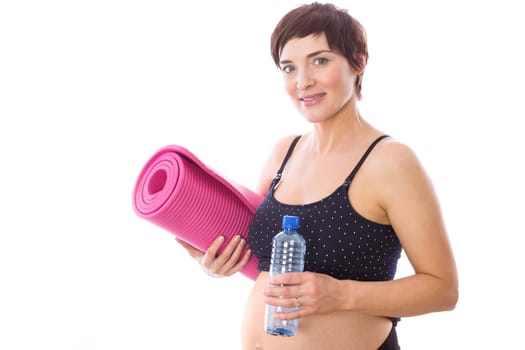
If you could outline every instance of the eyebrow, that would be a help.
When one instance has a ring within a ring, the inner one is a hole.
[[[314,52],[313,52],[309,54],[305,57],[310,58],[311,58],[316,56],[322,53],[328,52],[326,53],[332,53],[332,51],[330,50],[319,50]],[[283,61],[279,61],[279,65],[291,63],[293,61],[289,60],[281,60]]]

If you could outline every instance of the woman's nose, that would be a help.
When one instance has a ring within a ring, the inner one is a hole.
[[[311,74],[312,73],[305,69],[298,71],[296,85],[298,89],[302,90],[306,90],[314,84],[314,80]]]

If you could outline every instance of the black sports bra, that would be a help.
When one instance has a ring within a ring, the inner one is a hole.
[[[282,215],[295,215],[300,217],[299,231],[306,241],[305,271],[309,271],[327,274],[336,278],[369,281],[378,281],[393,280],[402,248],[399,240],[391,225],[385,225],[368,220],[359,214],[350,203],[348,195],[349,187],[355,175],[377,143],[388,136],[384,135],[377,138],[369,147],[345,181],[333,193],[319,201],[302,205],[292,205],[281,203],[274,198],[275,188],[279,181],[283,170],[295,147],[300,136],[293,141],[271,185],[270,190],[251,221],[248,237],[248,242],[253,253],[259,260],[258,271],[269,271],[273,235],[281,231]]]

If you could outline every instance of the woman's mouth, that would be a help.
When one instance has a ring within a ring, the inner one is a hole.
[[[305,106],[309,106],[317,103],[321,101],[322,99],[326,94],[327,93],[321,93],[319,94],[311,95],[299,97],[299,99]]]

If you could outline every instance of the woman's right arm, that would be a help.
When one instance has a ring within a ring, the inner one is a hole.
[[[241,256],[241,254],[247,242],[237,234],[230,240],[219,256],[217,253],[220,248],[224,243],[224,237],[220,236],[213,242],[206,252],[201,251],[179,238],[174,238],[200,265],[207,274],[213,277],[223,277],[230,276],[239,271],[246,266],[252,252],[248,250]]]
[[[223,251],[219,255],[218,252],[225,242],[224,237],[220,235],[213,243],[205,253],[179,238],[174,238],[200,265],[207,274],[214,277],[223,277],[230,276],[239,271],[247,265],[251,255],[251,250],[247,250],[242,254],[246,244],[246,240],[239,235],[235,235],[227,244]],[[282,161],[291,142],[296,135],[290,135],[279,140],[274,146],[263,165],[261,173],[255,189],[257,193],[266,196],[270,185]]]

